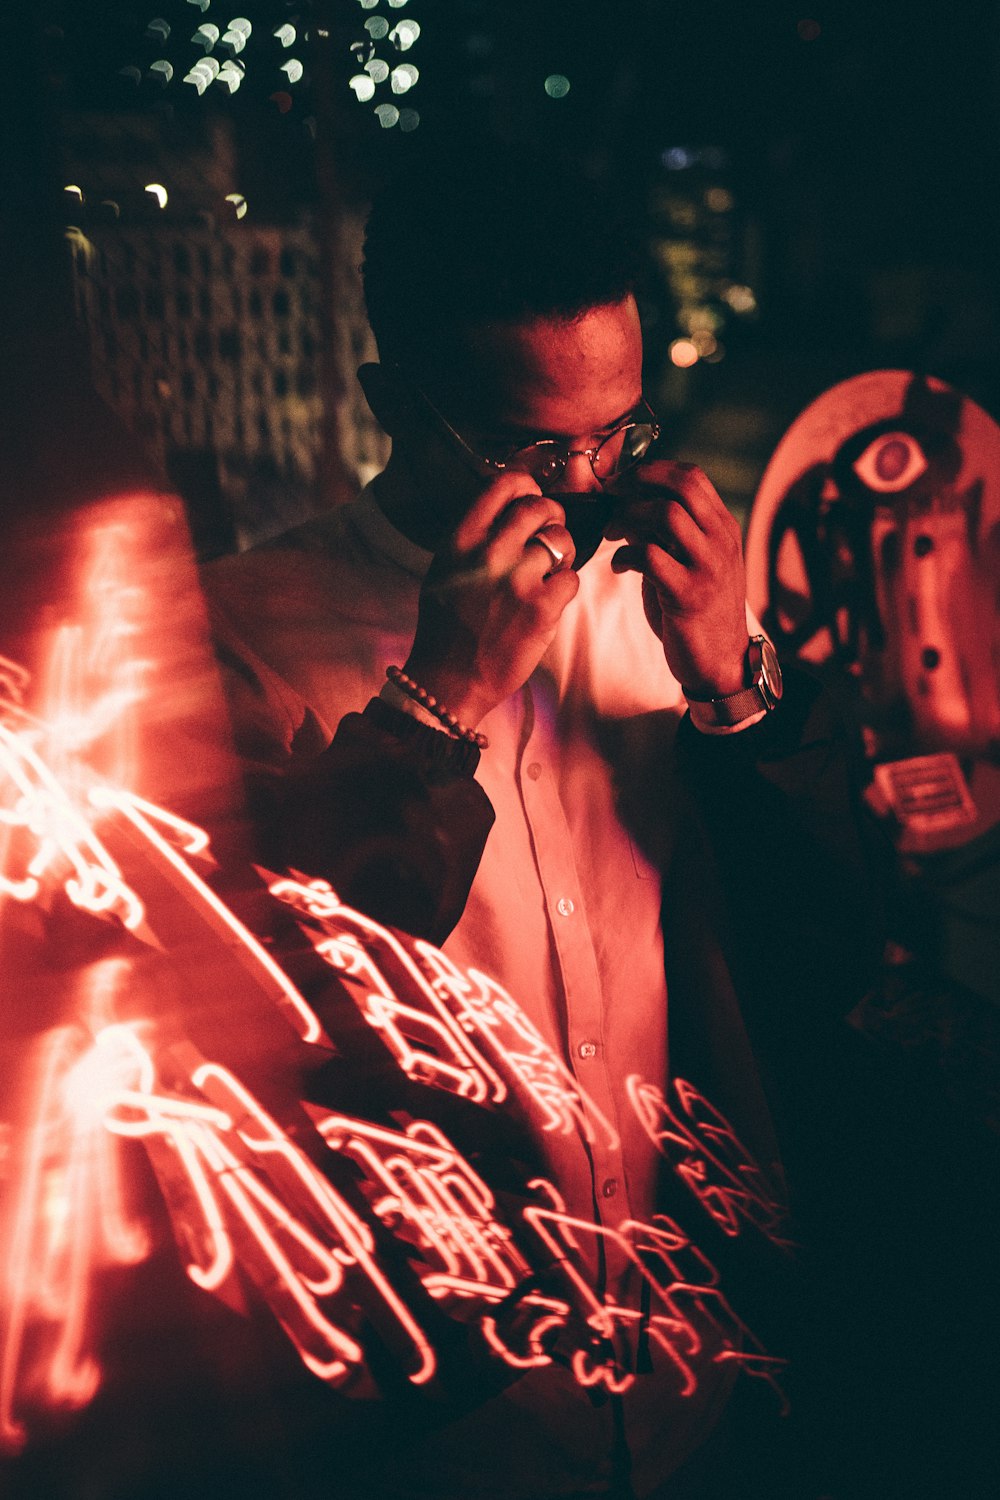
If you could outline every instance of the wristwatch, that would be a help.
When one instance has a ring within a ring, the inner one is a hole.
[[[733,694],[707,699],[696,698],[685,691],[692,719],[696,727],[706,729],[735,726],[756,715],[774,710],[781,698],[783,690],[782,676],[776,653],[770,641],[763,635],[751,636],[747,656],[747,674],[749,686]]]

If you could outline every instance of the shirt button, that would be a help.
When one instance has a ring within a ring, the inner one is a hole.
[[[542,770],[541,764],[537,762],[532,762],[527,767],[527,775],[532,781],[536,781],[540,777]]]
[[[584,1059],[591,1059],[595,1057],[597,1052],[597,1048],[595,1043],[589,1041],[585,1041],[578,1046],[578,1055]]]
[[[557,903],[557,910],[559,914],[565,917],[571,916],[575,910],[574,903],[569,897],[561,897]]]
[[[601,1192],[603,1197],[607,1198],[611,1198],[616,1195],[618,1188],[618,1180],[614,1178],[609,1178],[602,1183]]]

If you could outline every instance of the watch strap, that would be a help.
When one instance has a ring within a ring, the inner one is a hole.
[[[759,634],[750,636],[746,660],[746,674],[750,681],[748,686],[731,694],[705,699],[686,693],[692,720],[696,727],[707,732],[723,731],[757,720],[775,708],[782,692],[780,668],[772,647],[766,636]]]
[[[770,706],[761,689],[756,685],[726,696],[707,700],[687,699],[692,720],[698,728],[714,728],[720,726],[734,726],[766,711]]]

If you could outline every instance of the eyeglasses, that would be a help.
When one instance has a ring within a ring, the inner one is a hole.
[[[488,473],[517,472],[526,474],[543,487],[561,479],[571,458],[581,456],[587,458],[595,476],[602,485],[618,478],[642,459],[659,436],[661,428],[644,397],[640,405],[650,420],[630,419],[611,430],[594,447],[576,450],[555,439],[542,439],[510,450],[500,459],[479,453],[456,431],[423,391],[415,387],[430,412],[463,453]]]

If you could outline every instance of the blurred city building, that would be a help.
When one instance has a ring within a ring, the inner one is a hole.
[[[325,444],[332,444],[342,469],[358,488],[379,465],[383,441],[354,380],[355,367],[372,352],[357,274],[362,230],[360,214],[341,214],[332,241],[319,234],[316,215],[304,208],[295,223],[259,222],[236,187],[239,177],[232,123],[212,115],[174,146],[157,116],[89,113],[68,117],[62,139],[76,312],[87,340],[95,388],[131,429],[187,504],[198,552],[205,557],[259,540],[307,517],[335,498],[324,493]]]

